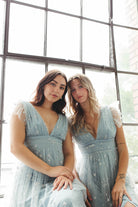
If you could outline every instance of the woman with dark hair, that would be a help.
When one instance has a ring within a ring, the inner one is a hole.
[[[16,173],[12,197],[10,203],[10,207],[81,207],[85,207],[85,188],[78,180],[74,179],[72,172],[74,165],[74,156],[72,142],[67,119],[65,115],[64,108],[66,105],[65,97],[67,90],[67,80],[65,76],[61,71],[53,70],[46,73],[46,74],[40,81],[36,89],[36,94],[31,102],[22,102],[17,105],[12,115],[10,124],[11,138],[11,152],[21,161]]]
[[[85,184],[89,191],[87,200],[88,206],[97,207],[134,207],[138,206],[134,200],[134,194],[133,189],[127,175],[128,159],[128,151],[123,130],[123,128],[119,112],[115,107],[107,106],[102,107],[99,103],[95,93],[95,91],[91,82],[87,76],[82,74],[76,74],[69,79],[68,84],[68,92],[69,96],[70,110],[72,114],[70,122],[71,127],[74,138],[81,152],[82,156],[81,161],[77,169],[78,174],[81,181]]]
[[[47,74],[42,78],[38,84],[37,88],[36,89],[36,94],[32,103],[33,105],[37,106],[41,106],[44,102],[45,98],[44,93],[44,86],[51,82],[56,76],[60,75],[64,78],[66,83],[64,88],[64,92],[61,98],[57,101],[52,104],[52,110],[60,114],[64,114],[63,110],[66,105],[65,96],[67,92],[67,79],[65,75],[64,73],[63,75],[63,73],[59,71],[54,70],[52,71],[47,72]]]

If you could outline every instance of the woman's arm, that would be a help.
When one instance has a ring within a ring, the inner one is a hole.
[[[129,197],[130,201],[131,199],[126,190],[125,185],[125,179],[128,166],[128,162],[129,158],[128,151],[126,143],[124,133],[122,125],[121,127],[115,127],[117,128],[116,139],[117,146],[119,158],[118,169],[117,175],[114,187],[113,188],[112,192],[113,206],[118,207],[119,204],[120,206],[122,202],[122,198],[123,194],[125,194]]]
[[[21,161],[28,166],[35,170],[47,175],[51,177],[56,177],[60,175],[63,175],[69,178],[70,179],[74,178],[73,177],[71,170],[69,168],[62,166],[52,167],[50,166],[45,162],[39,158],[34,154],[24,145],[25,137],[25,125],[24,121],[20,120],[18,116],[14,114],[13,114],[11,118],[10,127],[11,148],[11,152]]]
[[[74,150],[72,140],[72,138],[71,133],[69,128],[68,130],[65,141],[64,140],[63,146],[64,162],[64,166],[71,170],[72,172],[74,168],[74,160],[75,162],[74,157]]]
[[[118,171],[116,179],[116,181],[121,180],[125,182],[125,178],[128,166],[129,157],[128,152],[127,146],[126,143],[124,133],[122,125],[120,128],[117,127],[116,139],[117,147],[119,155],[119,162]]]

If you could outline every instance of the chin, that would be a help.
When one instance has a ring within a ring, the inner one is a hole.
[[[86,103],[87,100],[81,100],[83,101],[78,101],[79,104],[83,104]]]

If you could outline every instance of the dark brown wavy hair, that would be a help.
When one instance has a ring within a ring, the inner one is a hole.
[[[59,114],[65,114],[64,110],[63,110],[66,105],[65,96],[67,92],[67,79],[65,75],[65,74],[58,70],[50,70],[52,71],[48,71],[45,75],[39,82],[37,86],[35,95],[31,103],[36,106],[41,106],[44,102],[45,98],[44,93],[44,86],[51,82],[53,80],[59,75],[60,75],[65,79],[66,83],[66,85],[64,93],[61,99],[53,103],[52,108],[52,110],[58,113]]]

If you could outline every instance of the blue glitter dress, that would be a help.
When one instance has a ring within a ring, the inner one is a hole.
[[[70,190],[70,188],[53,191],[53,182],[55,178],[50,177],[37,171],[36,171],[22,163],[21,162],[16,173],[15,178],[12,196],[10,203],[10,207],[86,207],[85,203],[86,195],[86,190],[84,186],[76,178],[73,182],[73,190]],[[21,102],[16,108],[15,112],[18,116],[20,120],[21,119],[25,122],[26,130],[25,145],[36,155],[41,159],[47,163],[52,166],[62,166],[64,161],[62,146],[62,144],[65,139],[67,132],[68,126],[68,122],[65,116],[60,114],[56,124],[51,134],[49,134],[46,126],[43,120],[31,103],[27,102]]]
[[[115,120],[117,124],[117,120],[113,116],[113,111],[111,111],[109,107],[102,107],[100,111],[100,117],[98,127],[97,135],[96,139],[87,131],[81,130],[77,135],[74,131],[73,134],[74,138],[81,153],[81,160],[77,165],[77,170],[80,178],[83,183],[87,186],[89,190],[93,200],[90,205],[93,207],[113,207],[112,203],[111,192],[114,185],[118,169],[118,156],[117,149],[115,141],[116,131]],[[126,185],[127,191],[133,199],[133,190],[127,177],[126,180]],[[124,194],[123,201],[121,207],[123,207],[129,199]],[[138,206],[135,202],[129,201],[136,206]]]

